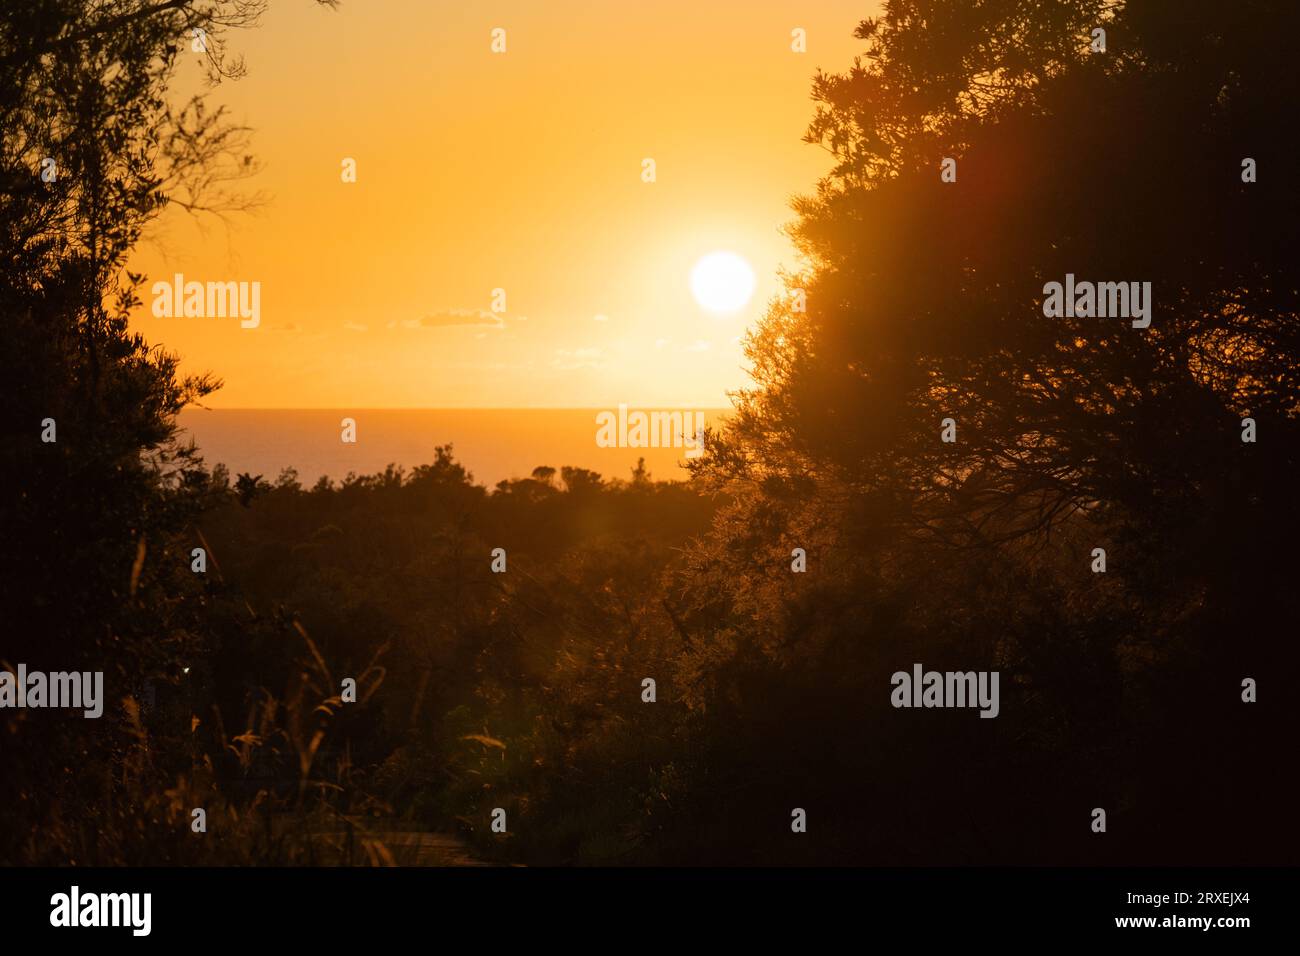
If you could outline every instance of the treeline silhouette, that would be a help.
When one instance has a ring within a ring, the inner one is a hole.
[[[313,700],[336,696],[344,675],[360,679],[358,704],[336,708],[317,757],[327,780],[348,786],[338,797],[342,814],[378,809],[429,829],[459,829],[480,839],[482,854],[514,858],[589,862],[624,858],[646,839],[627,831],[640,821],[626,816],[628,795],[651,801],[656,777],[677,758],[674,715],[682,708],[667,688],[658,704],[642,703],[642,679],[652,677],[668,685],[680,645],[661,584],[662,571],[680,561],[680,548],[708,525],[715,505],[681,483],[655,482],[640,468],[627,481],[605,481],[589,470],[538,468],[530,479],[502,482],[491,491],[472,483],[449,449],[439,449],[434,464],[303,489],[290,472],[258,489],[243,505],[218,474],[203,531],[224,583],[209,582],[228,610],[204,703],[239,721],[249,699],[287,698],[280,689],[295,682],[307,640],[332,677],[312,683]],[[267,769],[263,782],[249,786],[232,754],[226,760],[221,788],[263,786],[273,780],[294,782],[298,766],[292,761]],[[507,810],[509,837],[493,839],[487,830],[489,815],[496,806]]]
[[[242,140],[219,113],[166,105],[176,43],[198,25],[212,38],[214,74],[235,73],[222,37],[255,21],[258,3],[100,4],[73,1],[0,10],[1,375],[7,399],[0,446],[0,604],[9,612],[0,663],[50,670],[105,670],[111,706],[98,722],[56,712],[0,711],[0,859],[10,863],[336,862],[303,837],[382,820],[463,832],[484,857],[530,863],[1283,863],[1296,861],[1293,707],[1300,366],[1295,103],[1300,9],[1283,1],[893,0],[858,29],[866,54],[847,74],[818,76],[810,139],[834,155],[834,171],[797,206],[791,233],[807,260],[748,341],[754,381],[685,484],[545,468],[490,490],[476,485],[445,448],[426,466],[302,488],[294,477],[232,476],[177,440],[175,414],[219,383],[177,376],[177,360],[126,329],[141,278],[124,272],[127,254],[167,197],[198,210],[232,202],[217,186]],[[891,707],[891,675],[918,663],[935,670],[998,670],[1001,713]],[[1153,284],[1151,328],[1115,319],[1045,317],[1043,284],[1065,278]],[[507,811],[506,835],[487,827],[496,807]],[[45,155],[58,156],[58,179],[40,178]],[[189,828],[197,807],[208,811],[207,834]],[[807,833],[791,831],[793,809],[807,811]]]

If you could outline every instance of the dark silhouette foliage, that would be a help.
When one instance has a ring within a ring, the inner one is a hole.
[[[1241,703],[1241,679],[1294,674],[1293,544],[1300,526],[1296,502],[1300,352],[1295,257],[1300,190],[1286,168],[1295,154],[1294,6],[1273,3],[899,2],[859,28],[868,52],[848,74],[818,77],[810,140],[828,147],[838,164],[814,195],[799,200],[793,232],[810,265],[787,284],[806,293],[806,313],[778,301],[748,345],[757,381],[697,475],[738,495],[682,582],[696,597],[692,626],[725,635],[730,648],[709,650],[698,694],[733,711],[736,738],[768,713],[773,733],[754,756],[773,779],[801,781],[771,806],[821,804],[845,860],[1186,862],[1294,859],[1295,831],[1282,809],[1294,796],[1281,709]],[[945,669],[1000,669],[1005,704],[994,722],[890,709],[888,676],[916,661]],[[1045,318],[1042,287],[1070,273],[1082,280],[1152,281],[1154,308],[1149,330],[1118,318]],[[755,828],[761,815],[749,794],[718,811]],[[1087,814],[1105,806],[1121,839],[1094,838]],[[789,552],[805,546],[814,574],[789,575]],[[1251,445],[1240,440],[1246,416],[1269,436]],[[1243,183],[1244,157],[1275,173]],[[1093,547],[1107,549],[1107,574],[1089,572]],[[1089,52],[1092,27],[1106,29],[1107,53]],[[940,181],[940,161],[957,159],[957,182]],[[956,443],[939,440],[946,418],[956,421]],[[1286,786],[1244,785],[1258,771]],[[770,712],[775,691],[789,694],[779,716]]]
[[[232,185],[249,168],[244,131],[196,100],[176,107],[165,95],[179,44],[204,29],[214,80],[241,72],[224,39],[264,11],[259,0],[39,0],[0,8],[0,376],[7,400],[0,439],[0,600],[7,614],[0,664],[107,672],[103,720],[0,711],[0,861],[26,863],[388,863],[393,856],[373,834],[389,825],[459,831],[485,858],[536,863],[1281,863],[1297,857],[1289,688],[1295,672],[1299,372],[1295,110],[1300,9],[1276,0],[891,0],[857,31],[865,53],[846,73],[817,76],[809,139],[833,155],[833,171],[796,205],[791,233],[807,260],[747,343],[755,378],[685,484],[653,480],[642,460],[624,480],[561,464],[485,489],[442,447],[429,464],[303,486],[297,473],[232,475],[177,439],[176,414],[217,387],[126,327],[142,277],[125,272],[126,256],[165,202],[216,214],[246,205]],[[999,671],[1001,713],[892,708],[890,676],[919,662],[929,669]],[[1042,287],[1070,273],[1082,280],[1152,282],[1152,322],[1045,316]],[[210,833],[191,840],[189,812],[206,807]],[[486,828],[493,807],[509,811],[508,836]],[[1108,833],[1090,832],[1092,808],[1107,809]],[[808,833],[790,831],[794,807],[808,811]],[[1246,677],[1259,681],[1259,703],[1241,702]],[[492,573],[492,549],[506,549],[509,572]],[[1093,28],[1106,29],[1106,53],[1088,49]],[[1258,182],[1242,182],[1245,158],[1258,162]],[[1242,442],[1242,419],[1254,419],[1258,441]]]

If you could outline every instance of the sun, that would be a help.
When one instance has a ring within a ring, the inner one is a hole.
[[[727,251],[717,251],[702,257],[693,267],[690,278],[691,291],[699,305],[710,311],[718,313],[730,313],[738,311],[749,302],[755,288],[755,273],[747,261],[737,254]]]

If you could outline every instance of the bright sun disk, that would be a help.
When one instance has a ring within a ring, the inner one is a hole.
[[[690,278],[691,290],[697,302],[705,309],[719,313],[731,313],[743,308],[751,298],[755,285],[755,273],[746,260],[734,253],[726,251],[717,251],[704,256],[693,267]]]

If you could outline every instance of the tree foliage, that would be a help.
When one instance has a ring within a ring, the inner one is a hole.
[[[1294,260],[1300,191],[1288,168],[1296,152],[1295,6],[1281,3],[893,0],[858,29],[866,51],[847,73],[818,76],[809,139],[830,151],[835,165],[813,194],[798,199],[791,233],[806,260],[747,344],[756,380],[696,471],[702,481],[737,494],[681,580],[694,599],[692,625],[717,635],[693,668],[697,702],[751,721],[780,687],[793,707],[837,684],[855,715],[835,718],[815,707],[774,729],[773,760],[807,762],[810,746],[823,762],[817,791],[830,778],[853,782],[854,794],[884,775],[910,779],[888,805],[944,822],[926,837],[952,848],[975,838],[960,809],[943,805],[942,778],[977,773],[1005,782],[965,808],[978,819],[999,819],[1010,858],[1034,858],[1032,828],[1102,779],[1135,808],[1136,820],[1195,820],[1186,792],[1231,793],[1222,774],[1194,772],[1191,738],[1227,748],[1253,727],[1239,699],[1241,677],[1285,673],[1298,610],[1286,584],[1300,519],[1294,494],[1300,433],[1300,297]],[[1001,670],[1008,703],[994,730],[969,741],[900,720],[884,705],[891,671],[937,660]],[[1148,330],[1121,319],[1045,317],[1043,285],[1070,275],[1089,281],[1151,281],[1155,306]],[[1150,831],[1148,845],[1125,844],[1132,860],[1173,853],[1174,840]],[[831,725],[856,728],[861,751],[847,754],[827,737]],[[932,859],[946,850],[923,842],[889,851],[895,859]],[[1225,799],[1235,815],[1276,820],[1241,795]],[[1251,760],[1277,759],[1272,733],[1250,745]],[[1171,734],[1182,742],[1153,760],[1138,752]],[[811,573],[791,575],[789,553],[806,547]],[[1089,573],[1092,548],[1108,549],[1108,574]],[[902,759],[881,733],[899,735],[914,753]],[[1106,53],[1089,49],[1094,27],[1106,30]],[[883,831],[846,823],[869,846]],[[1240,440],[1247,415],[1267,438]],[[1242,181],[1245,158],[1258,162],[1259,182]],[[941,181],[943,159],[956,159],[956,182]],[[944,419],[955,421],[956,443],[940,440]],[[981,858],[977,840],[956,856]]]

